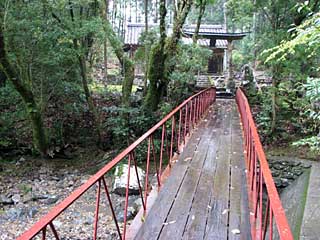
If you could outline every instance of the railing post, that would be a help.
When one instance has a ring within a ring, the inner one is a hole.
[[[126,188],[125,201],[124,218],[123,235],[122,239],[125,240],[126,236],[127,217],[128,204],[129,196],[130,177],[131,161],[131,156],[129,153],[128,160],[128,166],[127,181]]]
[[[186,111],[185,109],[184,125],[184,141],[183,139],[185,145],[187,131],[187,127],[188,115],[188,104],[186,104],[185,107]]]
[[[190,111],[188,123],[189,127],[188,126],[189,132],[189,134],[188,132],[189,136],[190,136],[192,128],[192,113],[193,115],[192,101],[190,103]]]
[[[175,118],[173,115],[172,120],[172,124],[171,137],[170,152],[169,165],[171,168],[171,165],[172,161],[171,163],[173,156],[173,150],[174,138],[175,122]]]
[[[97,238],[98,223],[99,215],[100,196],[101,188],[101,180],[99,179],[97,183],[99,184],[97,184],[98,186],[96,200],[95,218],[94,225],[94,232],[93,239],[96,240]]]
[[[144,197],[145,203],[146,208],[147,208],[147,204],[148,190],[149,182],[148,184],[149,178],[149,173],[150,157],[151,141],[151,136],[149,136],[148,141],[147,159],[146,173],[145,180],[145,193]],[[146,211],[144,211],[144,216],[146,213]]]
[[[180,152],[179,146],[180,147],[181,136],[181,132],[182,116],[182,111],[180,108],[179,113],[179,121],[178,130],[177,145],[177,151]]]
[[[163,156],[164,144],[165,128],[165,124],[163,124],[162,127],[161,142],[160,150],[160,154],[159,173],[161,177],[162,171],[162,166]]]
[[[139,191],[142,203],[143,209],[146,210],[146,207],[144,202],[143,193],[141,185],[140,179],[138,174],[137,163],[136,159],[134,155],[134,152],[131,152],[129,155],[129,159],[130,157],[132,161],[133,159],[135,171],[137,179],[137,180],[139,187]]]

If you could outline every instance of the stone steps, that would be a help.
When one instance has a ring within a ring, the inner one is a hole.
[[[217,81],[219,81],[224,80],[224,76],[216,75],[200,75],[198,76],[197,77],[196,85],[197,87],[206,88],[212,86],[213,83],[217,83]]]

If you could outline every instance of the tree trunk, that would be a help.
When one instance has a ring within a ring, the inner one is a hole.
[[[105,82],[107,82],[108,78],[108,71],[107,73],[108,65],[108,61],[107,44],[107,39],[105,39],[104,42],[104,70]],[[109,0],[105,0],[105,19],[108,20],[109,3]]]
[[[7,78],[12,82],[15,89],[19,93],[23,100],[28,114],[31,121],[32,128],[33,134],[33,142],[36,148],[42,156],[46,156],[48,149],[48,145],[45,127],[43,122],[42,113],[36,102],[35,97],[33,93],[29,87],[23,84],[22,80],[19,76],[15,71],[8,59],[6,54],[5,47],[4,36],[2,30],[2,24],[0,30],[0,70],[4,72]]]
[[[144,78],[144,82],[143,95],[145,96],[147,92],[147,85],[148,75],[148,71],[149,55],[148,56],[149,49],[145,43],[145,67]],[[147,36],[148,30],[148,0],[144,0],[145,14],[145,30]]]
[[[253,18],[253,35],[252,33],[253,41],[253,57],[254,55],[253,63],[253,67],[254,71],[256,70],[257,60],[256,61],[257,57],[257,16],[258,12],[256,6],[256,0],[253,0],[254,9]]]
[[[195,30],[193,37],[193,43],[195,44],[197,43],[199,31],[201,23],[202,18],[204,14],[207,2],[207,0],[200,0],[199,12],[197,20],[197,22]]]
[[[138,20],[138,1],[135,1],[135,21],[137,24]]]
[[[78,58],[81,76],[83,88],[88,106],[89,107],[89,111],[92,113],[93,117],[93,122],[94,122],[98,138],[98,145],[101,141],[101,127],[100,118],[98,112],[96,108],[88,86],[87,73],[87,66],[86,61],[84,56],[79,56]]]
[[[165,66],[166,56],[165,52],[166,32],[166,28],[165,19],[167,11],[165,4],[165,0],[160,0],[160,7],[159,5],[160,13],[160,40],[152,49],[150,55],[150,59],[148,73],[150,84],[148,88],[147,93],[144,104],[147,109],[154,111],[156,111],[160,102],[161,96],[162,95],[165,78]]]
[[[158,21],[158,8],[157,10],[158,4],[158,0],[156,0],[155,5],[155,12],[154,19],[154,23],[157,23]],[[159,5],[161,6],[161,0],[160,1]],[[161,15],[161,13],[159,14]],[[161,18],[161,16],[159,17]]]
[[[179,2],[177,11],[173,26],[173,32],[170,38],[166,40],[165,25],[166,9],[165,4],[165,0],[160,0],[160,42],[152,49],[150,57],[149,70],[149,78],[150,84],[146,98],[144,103],[145,107],[153,111],[156,111],[160,102],[161,98],[167,90],[168,82],[168,77],[174,70],[174,66],[170,66],[170,68],[165,68],[165,63],[168,58],[172,58],[177,52],[177,47],[179,40],[181,37],[181,30],[192,5],[193,0],[183,0]]]
[[[5,73],[1,71],[0,72],[0,87],[5,87],[7,78]]]
[[[123,45],[122,43],[116,35],[108,21],[107,20],[105,26],[106,30],[108,39],[122,67],[124,78],[122,85],[122,104],[125,106],[129,107],[130,105],[130,99],[133,85],[134,77],[134,65],[131,59],[127,56],[125,54],[122,47]]]
[[[277,117],[277,104],[276,106],[277,100],[278,75],[279,74],[278,67],[276,66],[274,66],[272,70],[273,74],[272,79],[272,94],[271,98],[272,102],[272,111],[271,128],[271,133],[274,133],[276,129]]]
[[[117,11],[117,0],[114,0],[113,3],[113,7],[112,22],[112,26],[115,26],[116,25]]]
[[[272,80],[273,91],[272,92],[272,114],[271,129],[271,133],[274,133],[276,128],[277,113],[276,112],[276,81],[274,80]]]
[[[224,0],[223,3],[223,9],[224,23],[224,29],[227,33],[228,28],[227,9],[227,5],[226,7],[227,0]]]
[[[168,77],[174,70],[174,66],[170,66],[170,68],[165,68],[165,63],[167,59],[171,59],[173,57],[177,54],[177,47],[179,40],[181,37],[181,30],[191,8],[193,1],[191,0],[183,0],[179,2],[178,8],[175,12],[175,15],[172,34],[170,38],[166,39],[165,23],[165,19],[167,11],[166,9],[165,0],[160,0],[160,42],[152,49],[150,57],[149,70],[149,76],[150,84],[146,98],[144,103],[145,107],[151,109],[152,111],[156,111],[160,102],[161,98],[166,92],[169,81]]]
[[[100,117],[98,112],[95,106],[88,86],[87,73],[86,57],[89,52],[91,45],[88,44],[88,40],[86,39],[81,40],[73,39],[73,43],[74,49],[77,53],[80,72],[82,83],[83,88],[88,106],[91,113],[93,117],[93,121],[94,123],[97,136],[97,144],[99,145],[101,142],[101,128]],[[70,10],[69,8],[70,16],[73,23],[74,21],[74,13],[71,1],[69,0],[69,2]],[[80,19],[82,18],[83,14],[83,7],[80,7]],[[84,53],[78,53],[79,49],[80,44],[80,48],[85,50]]]
[[[164,80],[165,76],[165,66],[166,56],[163,51],[164,51],[161,43],[160,41],[157,45],[152,48],[150,55],[149,73],[148,73],[150,84],[149,84],[147,93],[144,104],[145,108],[150,110],[152,111],[156,111],[160,102],[162,94],[163,94],[165,86]]]

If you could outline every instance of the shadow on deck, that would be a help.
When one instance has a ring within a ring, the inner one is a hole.
[[[170,175],[159,193],[142,226],[135,237],[136,240],[163,239],[246,239],[250,239],[249,215],[243,155],[242,134],[237,106],[234,100],[218,99],[210,109],[207,116],[202,120],[194,131],[187,145],[172,169]]]

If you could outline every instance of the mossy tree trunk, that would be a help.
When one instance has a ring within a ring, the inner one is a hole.
[[[1,20],[0,33],[0,71],[4,72],[6,76],[12,83],[17,92],[19,93],[23,100],[25,104],[27,112],[31,122],[33,134],[33,142],[36,148],[42,156],[46,156],[48,149],[48,143],[46,134],[46,130],[44,126],[42,113],[39,107],[36,102],[36,99],[32,91],[29,86],[25,84],[19,75],[11,64],[8,58],[5,48],[5,43],[2,25],[2,21]]]
[[[171,36],[167,39],[165,31],[165,21],[166,13],[165,0],[160,0],[160,32],[161,36],[158,44],[152,48],[150,59],[148,75],[150,83],[147,95],[144,102],[145,108],[155,111],[157,110],[162,97],[166,92],[169,81],[168,77],[174,70],[174,65],[167,67],[166,64],[166,60],[172,58],[177,53],[177,49],[178,43],[181,37],[181,30],[188,14],[190,11],[193,1],[191,0],[183,0],[179,1],[174,16],[173,32]]]
[[[165,0],[160,0],[160,4],[159,8],[160,14],[160,41],[156,45],[152,47],[150,54],[150,59],[149,63],[148,76],[150,82],[144,104],[145,108],[154,111],[156,111],[160,101],[165,85],[165,62],[167,57],[165,53],[166,33],[166,26],[165,19],[167,11],[166,9]]]
[[[122,71],[124,76],[124,79],[122,83],[122,104],[127,107],[131,106],[130,105],[130,99],[132,91],[133,84],[134,78],[134,64],[132,60],[124,53],[123,48],[123,44],[120,40],[116,35],[109,21],[106,21],[105,28],[106,26],[107,37],[122,67]]]
[[[196,25],[195,31],[193,37],[193,43],[196,44],[198,39],[199,32],[202,19],[203,16],[206,8],[207,0],[200,0],[199,3],[199,12]]]

